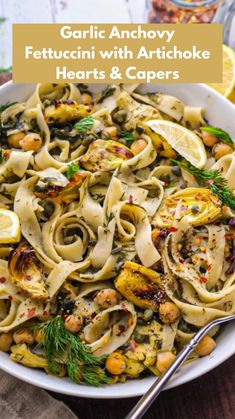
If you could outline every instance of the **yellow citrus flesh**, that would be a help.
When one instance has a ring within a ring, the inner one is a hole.
[[[205,148],[203,143],[201,139],[193,132],[182,126],[172,122],[164,120],[151,120],[145,123],[155,132],[163,137],[171,146],[178,153],[196,167],[200,169],[203,168],[206,163],[207,158]]]
[[[0,209],[0,244],[12,243],[16,243],[20,241],[20,237],[21,235],[19,219],[17,215],[12,211],[4,209]]]
[[[230,100],[234,102],[235,98],[235,52],[230,48],[225,45],[223,45],[223,82],[221,83],[209,83],[208,85]]]

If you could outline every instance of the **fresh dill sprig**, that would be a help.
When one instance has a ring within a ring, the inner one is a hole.
[[[200,170],[193,166],[188,166],[180,162],[175,160],[171,160],[174,164],[185,170],[191,174],[194,175],[200,185],[207,186],[211,190],[213,194],[217,195],[221,202],[235,211],[235,198],[232,192],[228,187],[228,183],[227,181],[218,170]]]
[[[81,342],[78,337],[77,337],[65,329],[64,323],[60,315],[58,315],[53,319],[44,323],[36,328],[42,331],[43,338],[39,345],[43,349],[48,362],[49,371],[53,374],[58,374],[62,364],[66,367],[68,375],[71,379],[77,383],[85,383],[97,387],[104,383],[110,383],[110,378],[105,373],[102,366],[105,357],[95,358],[90,351],[88,347]]]

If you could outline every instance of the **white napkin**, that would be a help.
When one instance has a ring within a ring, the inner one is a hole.
[[[56,419],[60,418],[67,419],[77,419],[74,413],[63,403],[54,399],[45,391],[32,386],[12,377],[4,372],[0,370],[0,419]]]

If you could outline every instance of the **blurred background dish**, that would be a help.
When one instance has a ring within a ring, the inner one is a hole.
[[[223,0],[199,0],[195,1],[189,0],[150,0],[150,2],[152,9],[149,14],[149,18],[148,19],[150,23],[210,23],[212,20],[218,7],[223,3]]]

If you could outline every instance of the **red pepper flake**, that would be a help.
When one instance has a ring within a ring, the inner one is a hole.
[[[43,316],[47,317],[48,316],[48,312],[46,311],[44,311],[43,314]]]
[[[229,234],[225,234],[225,239],[228,240],[232,240],[234,238],[234,234],[232,233],[227,233]]]
[[[133,196],[130,194],[128,198],[128,203],[131,205],[133,205]]]
[[[29,318],[33,317],[34,313],[35,315],[36,309],[37,308],[33,308],[29,310],[27,317]]]
[[[178,229],[174,227],[170,227],[169,230],[170,232],[174,232],[178,231]]]
[[[136,348],[137,348],[137,344],[135,340],[134,339],[130,339],[129,341],[130,349],[131,352],[135,352]]]
[[[121,306],[121,310],[127,313],[130,311],[128,309],[122,302]]]
[[[9,296],[8,299],[10,302],[14,299],[13,298],[12,296]]]
[[[6,278],[2,276],[1,278],[0,276],[0,283],[4,283],[6,280]]]
[[[195,200],[201,200],[202,198],[201,193],[197,193],[199,194],[195,195]]]
[[[25,316],[25,313],[21,313],[19,316],[20,320],[21,319]]]
[[[207,278],[203,277],[200,277],[199,280],[201,283],[206,283],[207,282]]]
[[[209,271],[212,269],[212,265],[208,265],[207,268],[208,272]]]
[[[10,152],[9,151],[5,151],[3,154],[3,157],[6,161],[10,156]]]

